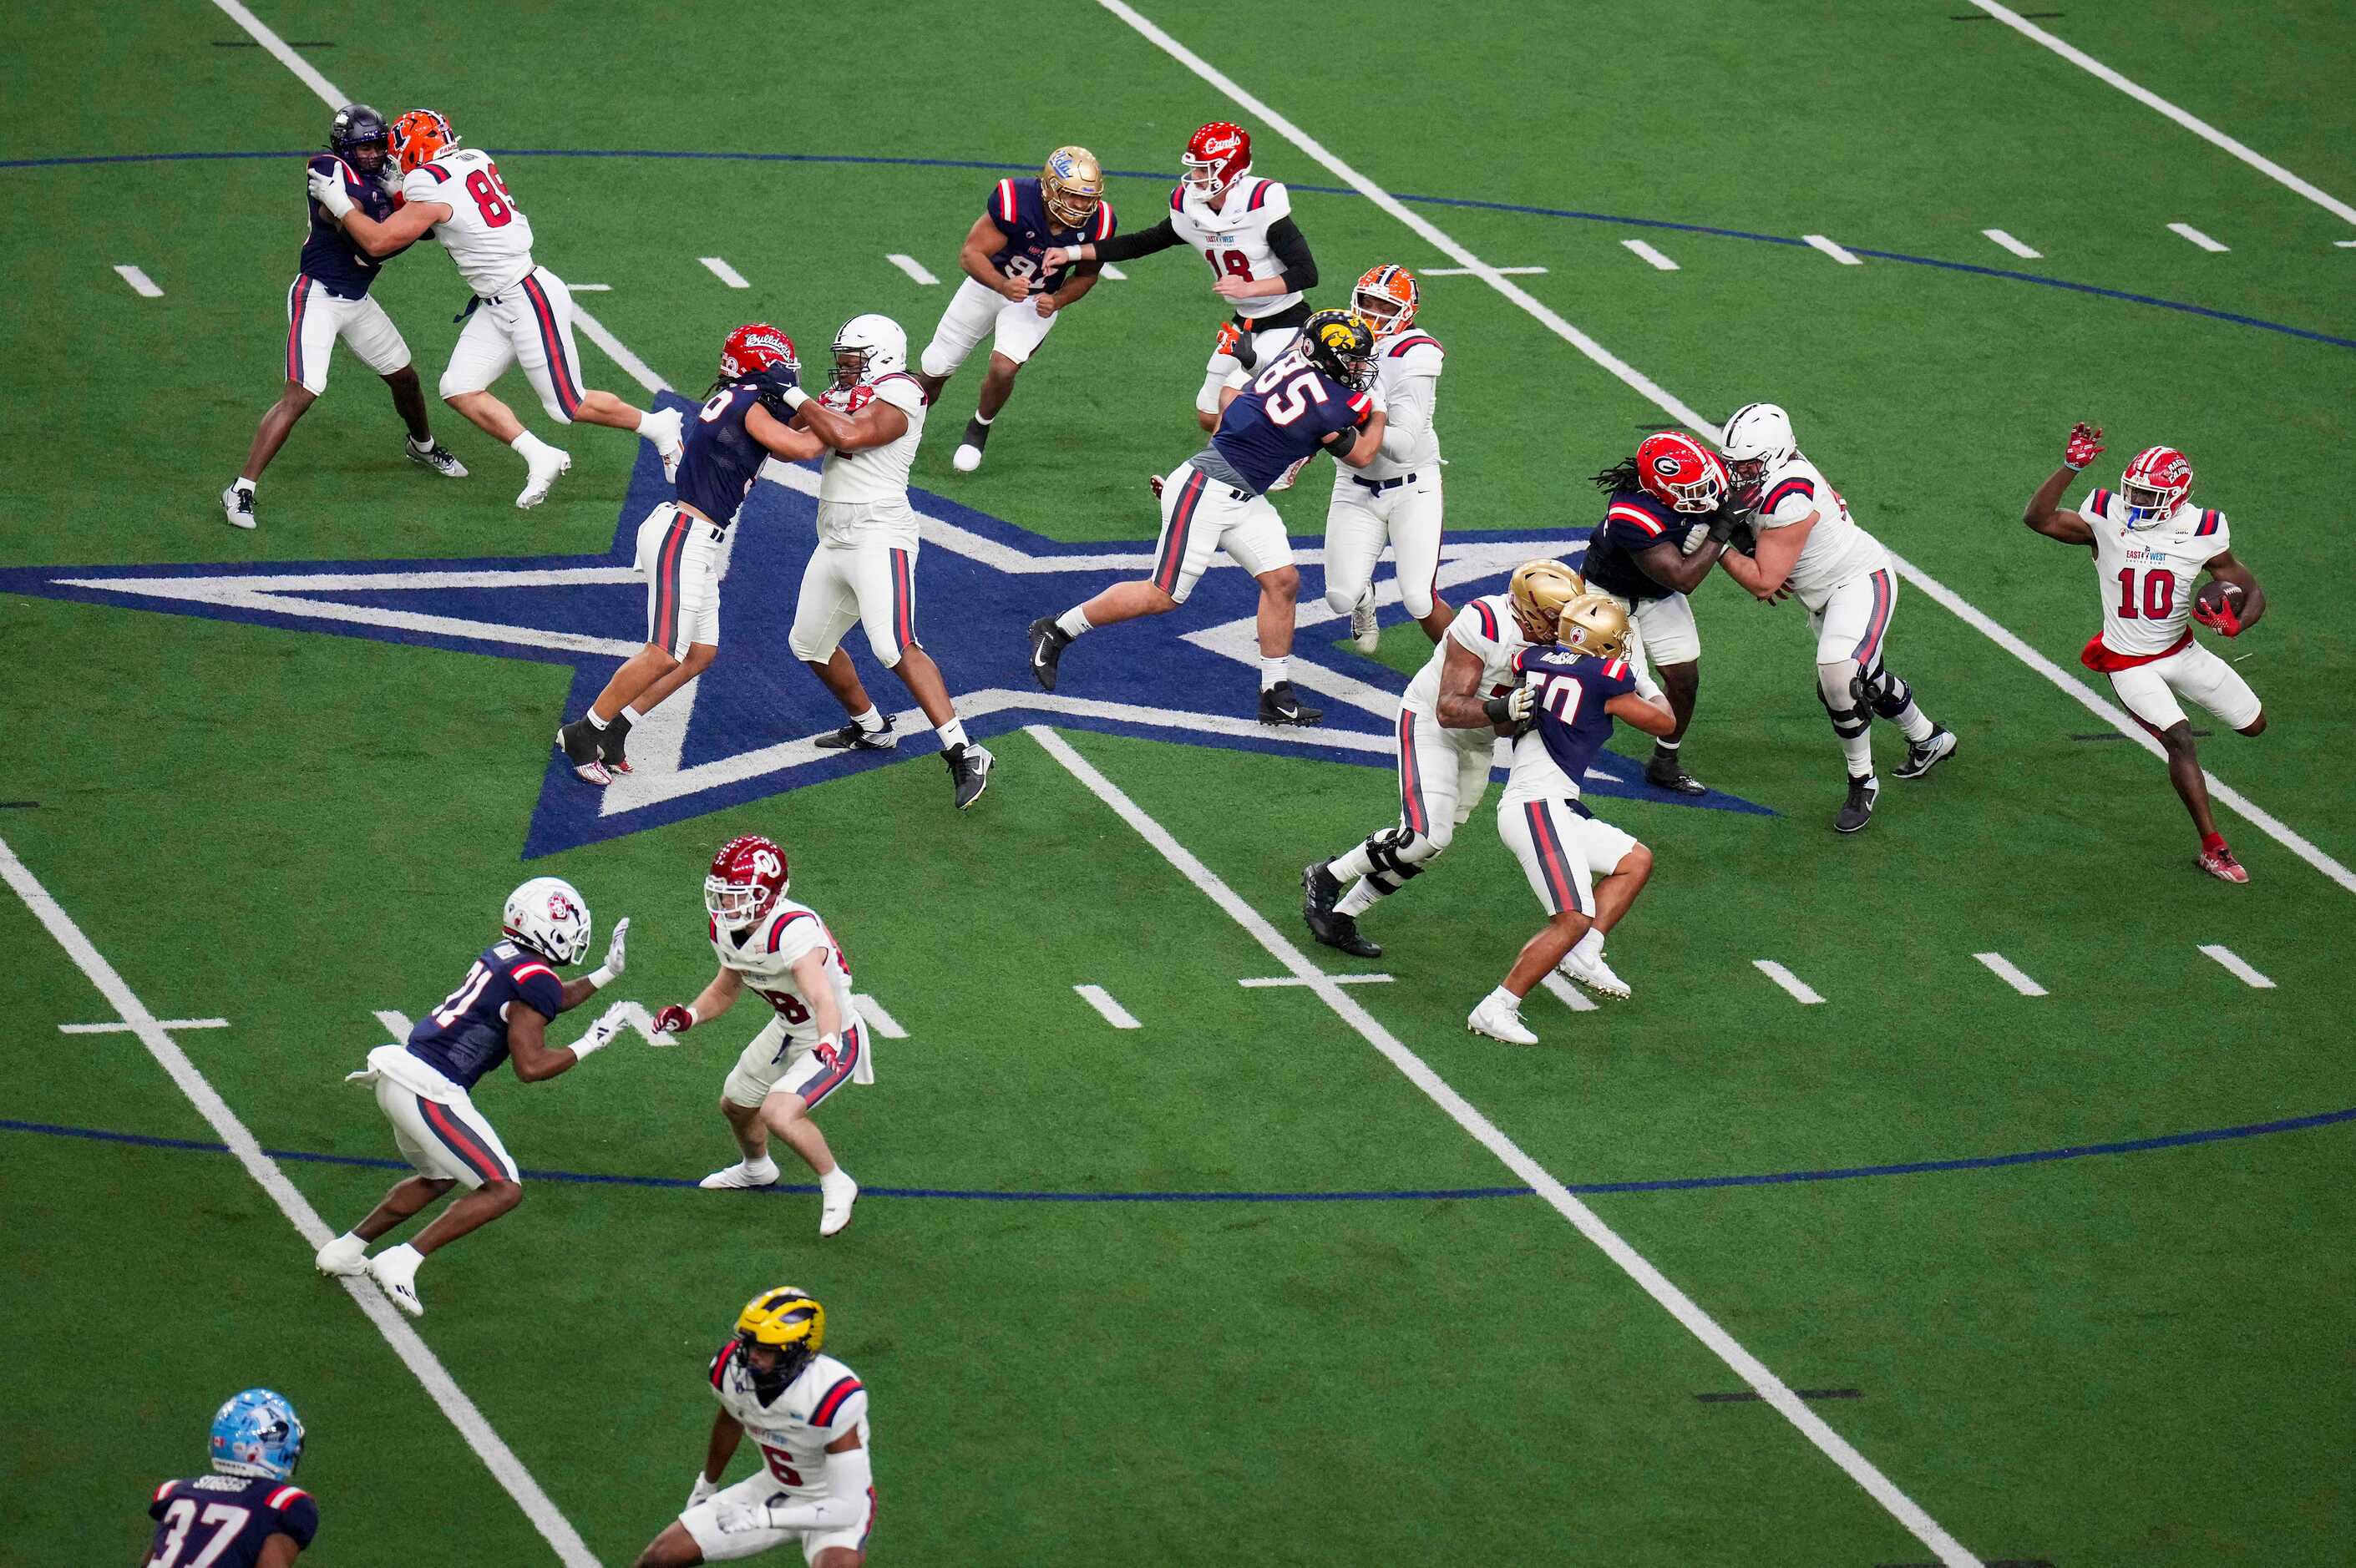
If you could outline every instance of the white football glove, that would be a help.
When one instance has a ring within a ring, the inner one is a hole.
[[[707,1477],[700,1471],[696,1477],[686,1507],[691,1509],[698,1506],[715,1493],[719,1489],[718,1483]]]
[[[626,940],[629,923],[629,918],[626,916],[617,921],[613,931],[601,971],[616,976],[625,971],[626,964]]]
[[[1506,697],[1506,711],[1509,721],[1520,723],[1530,717],[1537,704],[1537,689],[1535,685],[1526,683],[1514,688]]]
[[[578,1060],[584,1060],[590,1054],[613,1042],[626,1026],[626,1010],[629,1004],[617,1001],[595,1020],[585,1034],[571,1047]]]
[[[313,168],[308,175],[307,185],[310,197],[340,221],[354,209],[354,203],[344,188],[340,176]]]

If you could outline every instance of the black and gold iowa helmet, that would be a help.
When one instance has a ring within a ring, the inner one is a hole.
[[[1365,390],[1372,382],[1376,367],[1376,337],[1369,322],[1352,310],[1326,309],[1312,314],[1302,327],[1297,346],[1311,365],[1353,390]]]

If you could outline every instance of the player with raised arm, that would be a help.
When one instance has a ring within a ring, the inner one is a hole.
[[[809,1568],[861,1568],[876,1514],[866,1391],[848,1365],[823,1353],[827,1318],[822,1306],[797,1286],[779,1286],[755,1296],[737,1317],[734,1334],[714,1355],[705,1375],[720,1404],[686,1509],[635,1559],[636,1568],[667,1568],[740,1559],[798,1543]],[[748,1433],[761,1455],[762,1468],[724,1489],[719,1481]]]
[[[869,698],[841,642],[853,624],[862,625],[872,653],[909,691],[939,738],[958,810],[970,807],[986,789],[994,756],[967,736],[938,667],[916,639],[915,571],[920,547],[918,518],[908,499],[908,479],[929,406],[923,386],[907,371],[905,334],[891,318],[869,312],[845,321],[833,339],[831,383],[815,398],[798,387],[783,394],[797,424],[825,444],[817,516],[819,544],[805,570],[787,645],[841,704],[850,720],[815,743],[825,749],[881,750],[897,744],[893,721]]]
[[[1728,419],[1719,446],[1745,507],[1756,507],[1748,523],[1755,538],[1755,555],[1737,548],[1719,554],[1719,567],[1762,603],[1772,603],[1786,587],[1801,600],[1816,641],[1817,691],[1843,750],[1847,790],[1834,826],[1843,835],[1862,831],[1870,822],[1879,790],[1871,758],[1870,722],[1876,715],[1897,725],[1908,742],[1907,755],[1894,772],[1900,780],[1920,780],[1957,750],[1956,736],[1922,713],[1906,681],[1886,669],[1881,657],[1897,596],[1897,575],[1885,547],[1853,520],[1845,500],[1797,448],[1789,416],[1777,405],[1751,402]]]
[[[646,576],[648,590],[647,645],[617,670],[584,717],[562,725],[556,736],[578,776],[601,786],[633,770],[625,752],[632,725],[709,666],[717,654],[720,625],[719,585],[728,533],[766,461],[819,458],[828,449],[818,438],[795,425],[784,394],[798,387],[798,363],[790,337],[767,323],[750,323],[734,329],[723,344],[718,375],[687,435],[673,499],[659,504],[639,526],[634,566]]]
[[[987,332],[994,336],[976,410],[951,460],[957,472],[971,472],[980,466],[994,420],[1008,400],[1022,368],[1043,344],[1057,317],[1092,290],[1101,271],[1096,263],[1069,263],[1052,271],[1042,265],[1048,250],[1112,238],[1117,222],[1096,157],[1083,146],[1056,148],[1036,178],[1005,178],[997,183],[960,248],[958,262],[965,274],[919,358],[916,378],[933,402]]]
[[[2025,526],[2051,539],[2092,550],[2103,607],[2103,626],[2080,655],[2086,668],[2106,675],[2121,702],[2165,747],[2170,780],[2200,833],[2199,868],[2227,882],[2247,883],[2247,873],[2217,829],[2189,721],[2179,699],[2191,699],[2240,734],[2255,737],[2266,728],[2263,704],[2237,670],[2197,642],[2188,620],[2197,620],[2225,637],[2235,637],[2264,617],[2266,598],[2252,572],[2231,553],[2229,524],[2222,511],[2188,507],[2193,470],[2179,450],[2164,446],[2147,448],[2126,466],[2116,491],[2096,487],[2074,511],[2058,506],[2072,479],[2102,452],[2100,427],[2072,426],[2061,466],[2047,477],[2024,508]],[[2194,581],[2204,569],[2212,580],[2195,593]]]
[[[334,345],[338,338],[385,381],[410,435],[405,449],[412,460],[454,479],[466,475],[463,464],[433,438],[422,389],[404,340],[382,306],[369,295],[381,260],[361,249],[344,223],[316,198],[306,196],[309,224],[295,280],[289,287],[285,389],[257,426],[244,466],[221,496],[226,520],[236,528],[253,528],[255,484],[325,388]],[[389,180],[388,127],[378,111],[363,102],[340,107],[331,121],[327,154],[309,158],[306,176],[339,188],[351,208],[380,222],[402,204],[396,180]]]
[[[314,1540],[320,1521],[316,1504],[306,1491],[291,1484],[302,1456],[305,1430],[290,1402],[269,1388],[244,1389],[222,1403],[212,1419],[208,1445],[211,1474],[166,1481],[155,1490],[147,1512],[157,1522],[141,1568],[288,1568]]]
[[[1150,229],[1047,251],[1042,265],[1051,271],[1074,262],[1119,262],[1182,246],[1200,251],[1213,271],[1215,293],[1234,308],[1229,321],[1221,324],[1196,400],[1198,421],[1206,432],[1219,427],[1219,389],[1237,386],[1284,351],[1311,318],[1304,294],[1319,282],[1315,261],[1291,214],[1289,190],[1280,182],[1251,177],[1250,134],[1230,122],[1205,123],[1192,135],[1183,155],[1182,180],[1170,195],[1167,213]]]
[[[1670,733],[1676,720],[1666,702],[1636,690],[1633,670],[1622,656],[1628,627],[1626,613],[1607,595],[1590,593],[1563,608],[1559,645],[1526,647],[1515,660],[1522,683],[1489,706],[1499,721],[1523,726],[1513,749],[1513,767],[1497,811],[1500,837],[1520,863],[1548,923],[1526,943],[1505,978],[1468,1015],[1467,1030],[1509,1043],[1536,1045],[1538,1038],[1519,1017],[1520,1001],[1557,965],[1601,995],[1625,999],[1632,991],[1603,962],[1603,942],[1648,880],[1654,863],[1650,850],[1626,833],[1595,817],[1580,801],[1580,782],[1619,718],[1656,737]]]
[[[1463,607],[1404,694],[1396,723],[1399,820],[1329,860],[1310,864],[1302,871],[1304,922],[1317,941],[1357,957],[1378,957],[1384,949],[1359,933],[1356,918],[1424,870],[1451,844],[1455,828],[1469,819],[1487,787],[1499,731],[1487,705],[1510,694],[1519,681],[1513,662],[1524,649],[1555,640],[1562,610],[1586,592],[1579,575],[1560,561],[1538,558],[1515,571],[1507,592],[1476,597]]]
[[[1299,582],[1283,522],[1265,495],[1288,485],[1321,449],[1353,469],[1372,463],[1384,437],[1385,417],[1367,390],[1374,375],[1375,337],[1367,323],[1352,313],[1331,309],[1312,315],[1299,340],[1225,405],[1210,444],[1156,484],[1162,517],[1154,572],[1146,580],[1117,584],[1057,616],[1041,617],[1028,627],[1033,674],[1044,689],[1055,689],[1060,658],[1074,639],[1098,628],[1177,609],[1221,548],[1261,586],[1257,626],[1261,668],[1258,720],[1270,725],[1312,725],[1323,712],[1301,705],[1288,677]]]
[[[432,231],[475,294],[438,389],[442,398],[470,421],[517,451],[527,461],[529,479],[516,504],[525,509],[539,505],[571,463],[569,454],[539,440],[488,389],[509,368],[519,365],[549,416],[561,425],[583,421],[638,432],[658,448],[667,479],[675,477],[683,441],[680,411],[639,410],[608,392],[584,388],[573,331],[573,309],[568,285],[532,259],[533,230],[487,153],[461,147],[445,117],[431,110],[408,110],[394,122],[389,142],[402,175],[401,208],[381,223],[359,211],[333,180],[313,172],[312,196],[338,218],[366,253],[389,256]]]
[[[318,1250],[315,1264],[323,1274],[371,1276],[400,1308],[415,1317],[424,1311],[413,1277],[425,1255],[512,1211],[522,1200],[519,1171],[488,1121],[472,1105],[471,1088],[509,1059],[517,1077],[528,1083],[559,1076],[612,1040],[620,1026],[604,1018],[570,1048],[547,1044],[545,1029],[557,1015],[578,1007],[624,971],[627,918],[616,922],[602,967],[583,978],[560,979],[555,968],[581,962],[593,934],[590,912],[575,889],[561,879],[539,876],[519,886],[505,902],[502,938],[484,950],[449,997],[412,1026],[406,1043],[380,1045],[347,1081],[372,1086],[379,1106],[392,1125],[396,1146],[418,1173],[396,1184],[363,1221]],[[468,1190],[411,1241],[368,1257],[366,1248],[455,1188]]]
[[[1594,475],[1591,482],[1608,496],[1605,517],[1591,532],[1582,565],[1590,587],[1611,596],[1631,620],[1626,659],[1633,669],[1657,677],[1678,722],[1671,734],[1657,738],[1645,771],[1648,783],[1674,793],[1698,796],[1708,790],[1683,767],[1681,745],[1697,700],[1700,642],[1688,596],[1711,571],[1741,517],[1724,463],[1702,442],[1673,430],[1646,436],[1630,459]]]
[[[1441,460],[1434,423],[1437,387],[1446,361],[1440,341],[1417,325],[1420,285],[1406,268],[1386,263],[1368,270],[1355,284],[1352,307],[1374,328],[1378,347],[1373,393],[1386,412],[1386,431],[1375,459],[1360,471],[1336,472],[1326,519],[1325,599],[1330,608],[1348,615],[1358,650],[1372,655],[1378,646],[1379,628],[1371,583],[1385,542],[1391,545],[1403,606],[1435,645],[1446,635],[1454,614],[1439,594],[1437,581],[1442,529]]]
[[[811,908],[786,898],[790,873],[783,848],[766,837],[740,835],[717,851],[704,883],[710,940],[720,965],[712,979],[691,1004],[665,1006],[653,1019],[656,1031],[679,1035],[726,1014],[748,985],[776,1014],[747,1045],[724,1081],[719,1106],[743,1155],[738,1163],[704,1178],[698,1185],[708,1189],[759,1188],[775,1184],[780,1173],[768,1147],[773,1131],[819,1176],[822,1202],[819,1234],[830,1238],[849,1224],[859,1185],[837,1163],[809,1113],[845,1081],[873,1083],[866,1035],[853,1001],[847,956],[825,923]]]

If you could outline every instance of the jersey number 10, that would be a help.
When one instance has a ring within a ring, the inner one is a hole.
[[[2172,611],[2176,575],[2170,571],[2151,570],[2142,573],[2141,607],[2138,612],[2136,581],[2137,571],[2132,567],[2121,569],[2117,574],[2120,590],[2120,601],[2115,612],[2120,620],[2133,620],[2140,617],[2159,620],[2168,618]]]

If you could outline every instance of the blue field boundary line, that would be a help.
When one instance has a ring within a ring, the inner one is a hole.
[[[2003,268],[1848,245],[1853,255],[2039,285],[2183,314],[2356,350],[2356,339],[2192,304]],[[1034,173],[1037,165],[991,161],[908,156],[664,149],[491,148],[495,156],[748,162],[929,168],[1020,174]],[[1402,194],[1397,199],[1410,205],[1500,212],[1733,239],[1787,247],[1806,247],[1803,239],[1717,226],[1455,197]],[[72,155],[0,161],[0,170],[213,160],[262,160],[306,157],[325,149],[284,151],[199,151],[152,154]],[[1174,176],[1167,171],[1105,170],[1107,177],[1174,184]],[[1357,198],[1361,194],[1350,187],[1287,183],[1296,192]]]
[[[2356,1107],[2289,1118],[2133,1139],[1998,1155],[1772,1173],[1567,1184],[1574,1195],[1603,1195],[1800,1184],[2045,1164],[2097,1157],[2131,1154],[2308,1130],[2356,1120]],[[1119,1203],[1295,1203],[1429,1201],[1533,1197],[1527,1186],[1319,1191],[1024,1191],[916,1187],[865,1186],[862,1195],[893,1198],[1007,1202]],[[218,1143],[0,1117],[0,1130],[178,1151],[228,1154],[228,1146]],[[693,1179],[525,1168],[525,1179],[565,1183],[664,1189],[696,1189]],[[262,1152],[281,1161],[406,1171],[412,1168],[401,1159],[267,1148]],[[780,1183],[761,1190],[782,1194],[816,1194],[817,1185]]]

